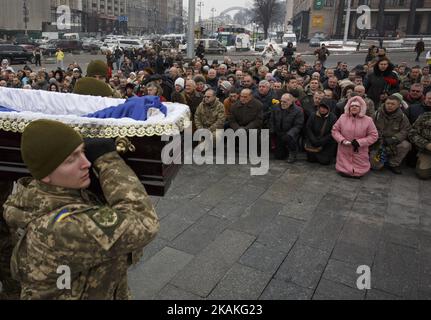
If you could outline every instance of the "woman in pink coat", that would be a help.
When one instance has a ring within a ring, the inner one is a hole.
[[[360,96],[356,96],[349,99],[345,107],[345,112],[334,125],[332,131],[332,135],[338,144],[338,149],[336,163],[336,169],[341,175],[345,176],[358,178],[363,176],[370,170],[369,151],[369,147],[377,141],[378,137],[378,132],[371,117],[366,116],[367,106],[365,101]]]

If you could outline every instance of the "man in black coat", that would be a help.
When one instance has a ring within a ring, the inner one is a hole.
[[[254,93],[254,97],[262,103],[263,107],[263,128],[268,129],[269,127],[269,121],[271,109],[273,102],[272,100],[275,99],[275,94],[271,88],[271,84],[266,80],[263,80],[259,82],[259,84],[258,91]]]
[[[233,105],[230,110],[230,114],[228,118],[229,127],[234,130],[243,129],[249,130],[250,129],[261,129],[263,122],[263,117],[262,106],[261,102],[254,98],[251,89],[242,89],[240,96],[240,100]]]
[[[298,140],[304,124],[304,115],[302,110],[294,104],[295,99],[291,94],[287,93],[281,97],[280,104],[273,107],[271,111],[270,122],[270,133],[275,139],[275,157],[280,160],[284,160],[288,154],[288,163],[294,163],[296,159],[298,147]]]
[[[413,125],[415,121],[419,118],[419,116],[426,112],[431,112],[431,91],[429,91],[425,96],[424,101],[421,103],[415,104],[411,106],[407,109],[405,110],[405,114],[406,114],[411,124]]]
[[[326,99],[322,99],[318,107],[318,110],[313,114],[309,118],[306,125],[306,138],[305,149],[307,153],[307,161],[312,162],[317,162],[323,165],[329,165],[331,161],[335,156],[337,145],[331,134],[333,125],[336,123],[337,119],[336,115],[330,112],[330,105]]]

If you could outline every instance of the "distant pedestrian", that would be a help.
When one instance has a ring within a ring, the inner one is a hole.
[[[360,48],[362,41],[362,36],[361,34],[358,38],[358,43],[356,49],[357,52],[358,50],[359,52]]]
[[[65,57],[64,53],[61,48],[58,48],[56,53],[55,53],[57,64],[57,66],[63,70],[64,68],[64,57]]]
[[[201,41],[196,49],[196,51],[195,55],[200,58],[202,59],[204,58],[205,48],[203,41]]]
[[[324,43],[323,45],[322,43],[321,48],[315,50],[314,54],[317,58],[322,64],[324,67],[325,61],[326,63],[327,58],[330,54],[329,50],[326,47]]]
[[[35,58],[35,64],[36,68],[37,66],[41,66],[41,62],[42,54],[40,48],[36,48],[33,53]]]
[[[415,61],[418,62],[419,62],[419,58],[423,51],[424,53],[425,49],[425,45],[422,37],[416,44],[415,47],[414,51],[415,51],[417,55]]]

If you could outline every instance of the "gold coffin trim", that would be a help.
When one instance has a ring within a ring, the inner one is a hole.
[[[189,117],[183,116],[175,123],[169,124],[161,124],[142,126],[143,125],[133,126],[135,125],[127,126],[107,126],[101,125],[67,124],[72,127],[84,137],[87,138],[106,138],[129,137],[161,136],[164,135],[174,135],[178,134],[184,130],[184,128],[190,125]],[[37,119],[30,120],[20,119],[5,119],[0,118],[0,130],[22,133],[27,125],[32,121]]]

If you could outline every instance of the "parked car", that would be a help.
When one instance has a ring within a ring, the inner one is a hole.
[[[35,63],[35,58],[32,52],[27,51],[27,50],[20,46],[11,44],[0,44],[0,60],[7,59],[9,62],[9,64],[16,63],[25,63],[29,62],[33,64]]]
[[[117,41],[105,41],[101,47],[100,48],[102,54],[106,54],[109,50],[113,54],[117,46],[119,46],[119,42]]]
[[[64,52],[73,52],[82,51],[83,49],[82,42],[78,40],[65,40],[61,39],[59,40],[52,40],[48,41],[48,43],[40,46],[41,50],[44,55],[51,55],[55,53],[59,48]]]
[[[89,38],[91,39],[83,39],[82,46],[84,51],[96,51],[100,50],[100,49],[103,44],[103,43],[98,40]]]
[[[19,46],[23,47],[25,49],[30,52],[33,52],[36,48],[36,46],[31,44],[20,44]]]
[[[267,46],[267,42],[265,41],[257,41],[255,45],[255,51],[261,52],[264,51],[265,47]]]
[[[70,52],[81,51],[83,50],[82,41],[78,40],[67,40],[61,39],[56,43],[56,47],[57,49],[60,48],[65,52]]]
[[[320,47],[321,43],[321,42],[323,39],[319,37],[312,37],[309,41],[309,46],[312,47]]]
[[[205,53],[210,54],[223,54],[227,52],[227,48],[217,40],[213,39],[198,39],[200,40],[195,40],[195,48],[198,46],[201,41],[204,43],[205,51]]]

